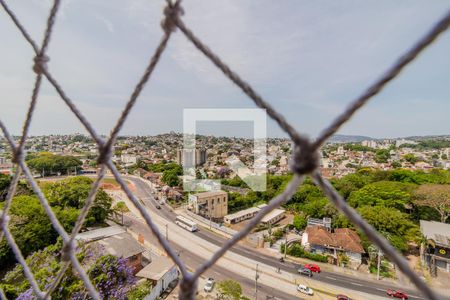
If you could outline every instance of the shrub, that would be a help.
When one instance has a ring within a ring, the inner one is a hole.
[[[298,244],[294,244],[290,246],[289,246],[287,250],[287,254],[296,257],[300,257],[309,259],[320,262],[324,262],[324,263],[328,262],[328,257],[324,255],[319,254],[311,253],[307,251],[301,246]],[[284,252],[284,250],[285,244],[281,245],[281,252]]]

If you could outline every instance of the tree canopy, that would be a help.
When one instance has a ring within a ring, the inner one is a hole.
[[[71,156],[58,155],[47,152],[41,152],[37,154],[29,154],[26,159],[27,165],[33,170],[41,174],[41,176],[56,174],[58,173],[63,174],[68,174],[69,172],[73,172],[81,167],[82,163],[77,157]]]
[[[88,246],[83,246],[78,250],[76,255],[81,264],[89,267],[88,271],[88,275],[91,281],[99,292],[102,299],[126,299],[125,294],[135,285],[135,280],[132,274],[132,269],[126,264],[127,260],[115,257],[104,252],[103,250]],[[61,238],[56,243],[48,246],[42,250],[37,251],[27,257],[26,262],[34,276],[41,290],[47,289],[63,266],[60,253],[62,246]],[[13,269],[7,273],[0,284],[8,299],[34,299],[32,290],[29,281],[23,276],[23,267],[18,263]],[[52,294],[52,299],[88,299],[88,294],[83,282],[70,265],[65,272],[58,287]]]
[[[220,299],[231,300],[238,300],[242,299],[242,288],[238,281],[231,280],[225,280],[218,282],[217,287],[217,288],[222,298]]]
[[[9,212],[10,219],[9,226],[11,232],[18,246],[25,256],[33,252],[43,248],[55,242],[58,236],[36,195],[23,195],[21,196],[15,196],[12,200]],[[66,231],[71,231],[75,223],[87,197],[92,183],[91,179],[84,177],[74,177],[55,182],[46,182],[41,184],[42,190],[56,216]],[[95,197],[94,202],[87,216],[84,226],[103,223],[108,215],[111,213],[111,207],[112,199],[101,188]],[[5,239],[0,240],[0,268],[15,261],[13,254]],[[0,202],[0,208],[4,206],[4,202]]]
[[[422,185],[415,191],[414,196],[415,202],[417,205],[430,207],[436,210],[440,215],[440,221],[445,223],[450,215],[450,185],[426,184],[427,185]]]

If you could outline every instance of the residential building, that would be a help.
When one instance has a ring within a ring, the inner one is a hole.
[[[274,224],[278,222],[285,217],[285,210],[281,209],[274,209],[262,218],[261,223],[264,225],[270,225]]]
[[[421,246],[421,257],[423,262],[430,267],[431,273],[432,275],[436,275],[438,269],[450,273],[450,224],[440,222],[420,220],[420,228],[423,235],[427,240],[426,244]]]
[[[120,159],[123,164],[128,165],[133,165],[137,163],[137,156],[133,155],[126,154],[122,154]]]
[[[229,224],[227,225],[235,224],[254,217],[260,210],[264,208],[268,204],[262,204],[255,207],[251,207],[235,213],[228,215],[224,217],[224,223]],[[265,216],[263,218],[260,223],[266,225],[271,225],[276,223],[285,217],[285,210],[281,209],[274,209]]]
[[[178,149],[177,152],[177,164],[189,167],[198,166],[205,164],[207,158],[207,154],[205,149]]]
[[[329,255],[333,257],[335,262],[339,263],[339,255],[343,254],[347,256],[349,260],[348,267],[357,268],[361,263],[362,254],[365,252],[361,244],[361,240],[356,232],[347,228],[339,228],[331,232],[323,226],[308,226],[302,236],[301,244],[307,251],[324,255]]]
[[[322,226],[326,228],[328,229],[326,230],[331,230],[331,218],[315,219],[317,218],[308,218],[307,222],[307,226]]]
[[[222,221],[224,217],[228,212],[228,194],[224,191],[219,190],[217,191],[212,191],[194,194],[189,195],[189,205],[192,210],[197,214],[206,218],[210,219],[214,221]]]
[[[254,217],[259,211],[260,209],[256,207],[251,207],[246,209],[245,209],[232,214],[226,215],[224,218],[224,223],[229,224],[227,225],[235,224]]]
[[[361,142],[361,145],[364,146],[372,148],[377,148],[377,146],[378,146],[376,141],[372,140],[365,140]]]
[[[143,268],[142,254],[147,250],[143,246],[134,239],[123,227],[117,226],[111,226],[109,227],[101,228],[88,231],[78,234],[75,239],[81,242],[100,249],[104,249],[107,253],[115,256],[119,258],[123,258],[127,259],[127,265],[133,269],[133,274],[135,274]]]
[[[8,175],[11,175],[13,171],[12,172],[13,164],[9,162],[8,161],[6,158],[2,157],[0,157],[0,173]]]
[[[154,259],[146,266],[136,274],[136,276],[148,280],[152,283],[152,288],[151,293],[145,296],[143,300],[153,300],[158,298],[164,291],[170,287],[175,285],[179,276],[179,273],[174,262],[171,259],[164,256],[159,257]]]

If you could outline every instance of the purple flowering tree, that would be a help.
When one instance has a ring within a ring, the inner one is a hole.
[[[104,255],[97,260],[91,267],[88,272],[89,277],[98,290],[103,299],[126,299],[125,296],[131,286],[136,282],[132,272],[132,268],[127,265],[127,259],[119,258],[112,255]]]

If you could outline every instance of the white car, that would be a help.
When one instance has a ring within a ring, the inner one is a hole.
[[[215,282],[216,281],[212,278],[208,278],[204,287],[204,291],[207,292],[211,292],[213,289]]]
[[[313,295],[314,293],[312,289],[304,285],[300,284],[299,286],[298,284],[297,290],[302,293],[309,295]]]

